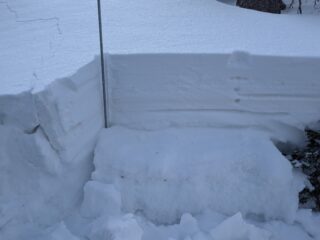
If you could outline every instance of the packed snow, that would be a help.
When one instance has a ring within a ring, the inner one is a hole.
[[[276,148],[274,144],[301,143],[304,126],[320,119],[320,49],[319,14],[302,15],[292,14],[273,15],[234,7],[214,0],[168,0],[102,1],[103,26],[108,87],[108,121],[113,127],[103,131],[103,113],[97,15],[96,1],[72,0],[40,1],[0,0],[0,240],[63,240],[98,240],[103,239],[126,240],[283,240],[320,239],[320,215],[298,207],[298,193],[307,182],[304,175],[292,169],[289,163]]]

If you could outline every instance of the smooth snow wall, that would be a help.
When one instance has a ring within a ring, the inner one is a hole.
[[[23,231],[16,231],[18,224],[23,225],[26,231],[35,228],[41,229],[65,218],[81,200],[84,183],[89,179],[93,166],[93,151],[98,133],[103,126],[100,62],[97,58],[92,62],[80,69],[72,76],[56,80],[41,90],[34,90],[15,95],[0,95],[0,204],[1,208],[0,223],[1,234],[6,239],[28,239]]]
[[[256,128],[270,131],[275,136],[285,136],[294,129],[303,129],[307,123],[320,120],[320,58],[256,56],[245,52],[235,52],[230,54],[108,54],[109,92],[111,119],[112,125],[121,125],[133,128],[155,129],[165,127],[182,127],[186,126],[199,127],[238,128]]]

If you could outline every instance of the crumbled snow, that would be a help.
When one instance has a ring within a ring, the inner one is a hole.
[[[237,213],[220,224],[220,225],[213,229],[210,233],[213,239],[216,240],[241,240],[245,239],[250,240],[268,240],[272,237],[271,236],[270,232],[266,231],[267,230],[260,229],[250,224],[246,223],[242,217],[241,213]]]
[[[112,239],[115,240],[141,240],[143,233],[142,229],[140,227],[132,214],[128,214],[121,217],[110,219],[103,218],[95,221],[92,225],[92,227],[88,237],[91,240]]]
[[[70,240],[79,240],[79,238],[78,238],[71,233],[70,232],[64,223],[60,223],[56,226],[47,230],[47,233],[40,237],[38,240],[65,240],[63,239]],[[37,240],[36,238],[35,240]]]

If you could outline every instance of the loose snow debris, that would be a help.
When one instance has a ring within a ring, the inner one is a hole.
[[[81,207],[81,215],[85,217],[93,218],[97,218],[104,215],[115,216],[120,215],[121,211],[121,198],[120,194],[114,187],[114,185],[106,184],[94,181],[89,181],[84,188],[84,200]]]
[[[320,215],[314,215],[310,209],[302,209],[297,212],[297,217],[296,221],[301,224],[308,234],[315,239],[320,239],[320,234],[319,230],[320,222]]]
[[[122,217],[114,218],[109,219],[105,217],[97,219],[95,222],[93,222],[91,230],[88,236],[90,240],[100,240],[104,239],[121,240],[141,240],[143,234],[143,230],[140,227],[132,214],[128,214]]]
[[[294,220],[296,211],[298,207],[298,193],[301,189],[301,182],[294,177],[290,164],[275,147],[270,140],[260,132],[248,131],[200,129],[171,129],[151,132],[131,130],[115,127],[103,131],[95,152],[93,180],[115,185],[121,194],[123,211],[132,213],[139,212],[154,222],[168,224],[176,222],[185,213],[197,214],[206,209],[211,209],[231,216],[236,213],[261,215],[267,219],[273,218],[286,220],[290,222]]]
[[[37,240],[79,240],[79,238],[75,237],[67,228],[65,224],[62,222],[55,226],[51,227],[46,231],[47,233],[38,238],[35,239]]]
[[[243,239],[250,240],[267,240],[271,238],[271,233],[265,230],[261,229],[258,228],[250,224],[246,223],[242,217],[241,213],[238,213],[223,222],[218,226],[215,228],[210,232],[211,235],[214,240],[245,240]]]

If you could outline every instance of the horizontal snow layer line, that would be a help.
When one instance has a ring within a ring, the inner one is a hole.
[[[319,60],[320,56],[316,55],[301,55],[283,54],[275,55],[277,54],[257,53],[243,50],[225,51],[186,51],[182,51],[178,52],[172,51],[164,51],[158,52],[156,48],[152,51],[143,52],[141,51],[134,51],[134,49],[129,52],[114,51],[112,50],[105,50],[104,56],[108,57],[109,56],[122,56],[133,57],[144,56],[142,57],[151,56],[166,56],[164,57],[173,56],[171,57],[180,56],[212,56],[221,57],[228,56],[236,54],[242,54],[251,56],[251,57],[279,59],[290,59],[296,61],[308,61]]]

